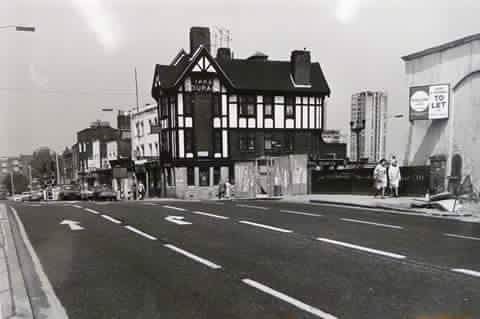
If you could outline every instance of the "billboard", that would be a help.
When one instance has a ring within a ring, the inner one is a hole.
[[[410,88],[409,99],[410,120],[424,120],[445,119],[449,118],[450,84],[439,84],[437,85],[429,85],[413,87]]]

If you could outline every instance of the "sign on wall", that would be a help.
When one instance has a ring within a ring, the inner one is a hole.
[[[409,102],[410,116],[410,120],[425,120],[444,119],[448,119],[449,115],[449,102],[450,84],[441,84],[439,85],[431,85],[412,87],[410,89]]]

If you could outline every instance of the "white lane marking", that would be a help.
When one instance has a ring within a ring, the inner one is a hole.
[[[170,221],[168,222],[174,223],[180,225],[190,225],[193,223],[186,221],[182,220],[185,218],[182,216],[168,216],[164,218],[166,219],[164,220]]]
[[[406,256],[398,254],[380,250],[370,248],[362,246],[352,244],[324,238],[319,237],[317,240],[328,243],[339,245],[341,246],[359,250],[371,253],[385,256],[397,259],[402,259],[406,258]]]
[[[102,214],[101,217],[112,222],[116,224],[121,224],[122,222],[108,215],[104,214]]]
[[[125,226],[125,228],[142,236],[147,238],[151,240],[157,240],[157,238],[146,233],[131,226]]]
[[[193,211],[190,213],[200,215],[207,216],[219,219],[229,219],[229,217],[219,215],[208,213],[197,211]]]
[[[480,272],[467,269],[457,268],[453,268],[452,271],[465,274],[468,275],[476,277],[480,277]]]
[[[85,228],[79,225],[80,223],[81,222],[70,220],[62,220],[64,221],[60,222],[60,225],[66,225],[71,229],[69,230],[75,231],[80,230],[84,230]]]
[[[212,204],[219,205],[223,205],[226,203],[218,202],[212,202]]]
[[[242,280],[242,282],[265,293],[277,298],[294,306],[304,311],[312,314],[320,318],[325,319],[338,319],[334,316],[319,309],[304,303],[301,301],[291,297],[281,292],[275,290],[267,286],[253,280],[247,278]]]
[[[239,207],[250,208],[255,209],[266,210],[270,209],[268,207],[258,206],[249,205],[243,204],[238,204],[235,206]]]
[[[290,233],[293,231],[286,229],[280,228],[272,226],[261,224],[256,223],[242,220],[243,221],[239,221],[239,223],[246,224],[254,226],[263,228],[280,232],[286,233]]]
[[[82,207],[78,205],[70,205],[73,207],[81,209]]]
[[[165,244],[164,247],[168,248],[174,251],[194,260],[204,265],[213,269],[219,269],[223,267],[208,260],[201,257],[195,255],[182,249],[170,244]]]
[[[365,224],[376,226],[391,228],[396,229],[403,229],[403,227],[394,225],[386,224],[372,222],[361,220],[345,218],[341,218],[342,221]]]
[[[164,208],[176,210],[181,211],[186,211],[186,209],[178,207],[166,205],[163,205]]]
[[[349,208],[353,210],[361,210],[363,214],[364,213],[381,212],[383,213],[396,214],[404,215],[419,216],[435,218],[439,218],[434,216],[433,216],[422,213],[411,212],[401,211],[396,211],[387,209],[383,209],[379,207],[378,208],[362,207],[355,206],[342,204],[340,203],[336,204],[326,203],[311,203],[308,205],[317,206],[327,206],[332,207]]]
[[[92,209],[86,208],[84,208],[84,210],[94,214],[98,215],[101,213],[97,211]]]
[[[142,203],[144,205],[151,206],[155,206],[158,204],[152,203]]]
[[[280,210],[280,212],[292,214],[301,215],[317,217],[321,217],[324,215],[318,214],[308,213],[304,212],[288,210]]]
[[[44,314],[47,318],[57,318],[61,319],[64,318],[68,318],[65,309],[61,303],[54,290],[35,251],[27,234],[23,224],[19,217],[17,212],[14,208],[10,206],[18,226],[21,236],[30,256],[32,260],[35,271],[40,281],[41,287],[49,305],[50,305]]]
[[[475,240],[480,241],[480,238],[476,237],[467,236],[455,234],[448,233],[444,233],[445,236],[457,238],[466,239]]]

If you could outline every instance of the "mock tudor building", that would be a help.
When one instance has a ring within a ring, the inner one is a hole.
[[[170,194],[184,198],[210,198],[214,196],[219,182],[229,180],[234,183],[237,196],[253,196],[284,193],[301,194],[307,192],[308,178],[307,165],[313,165],[322,158],[322,154],[330,153],[327,144],[323,143],[321,135],[324,126],[325,98],[330,95],[330,90],[319,63],[310,61],[310,51],[301,50],[292,52],[290,61],[271,61],[265,54],[258,52],[245,59],[234,58],[229,48],[219,48],[215,58],[210,51],[210,33],[208,28],[194,26],[190,31],[190,53],[182,49],[169,65],[155,65],[152,94],[158,104],[160,139],[160,154]]]

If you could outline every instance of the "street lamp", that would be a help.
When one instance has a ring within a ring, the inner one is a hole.
[[[15,31],[22,32],[35,32],[35,27],[31,26],[27,26],[13,25],[6,25],[4,26],[0,26],[0,29],[14,29]]]
[[[360,135],[361,131],[365,129],[365,119],[361,120],[353,121],[350,122],[351,131],[356,134],[356,149],[357,157],[356,155],[357,164],[361,163],[360,162]]]

